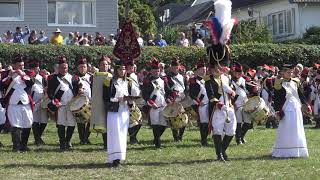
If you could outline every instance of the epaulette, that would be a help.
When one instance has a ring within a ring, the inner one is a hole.
[[[283,87],[282,86],[283,79],[276,79],[274,84],[274,88],[275,90],[279,90]]]
[[[207,75],[203,77],[204,81],[210,81],[211,78],[210,75]]]
[[[109,87],[110,87],[110,85],[112,77],[106,77],[104,81],[104,86]]]
[[[128,82],[129,86],[131,86],[133,81],[134,80],[130,77],[126,77],[126,79]]]
[[[300,79],[298,78],[291,78],[291,80],[295,82],[299,85],[300,83]]]

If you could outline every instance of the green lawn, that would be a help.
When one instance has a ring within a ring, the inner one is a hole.
[[[58,142],[55,125],[51,123],[46,131],[44,139],[47,144],[46,146],[38,147],[30,145],[32,151],[27,153],[15,153],[11,152],[11,143],[9,134],[1,134],[0,139],[6,147],[0,148],[0,179],[75,179],[141,179],[242,179],[320,179],[320,165],[319,136],[320,130],[316,130],[306,126],[307,139],[310,156],[308,159],[284,159],[280,160],[272,159],[270,155],[275,137],[275,130],[258,127],[248,132],[247,141],[247,145],[237,146],[233,140],[230,146],[228,152],[231,161],[226,163],[217,162],[211,138],[209,147],[201,147],[199,141],[199,134],[197,128],[193,127],[186,130],[185,137],[183,142],[177,143],[172,141],[171,130],[167,129],[163,136],[163,145],[162,149],[154,149],[152,142],[152,130],[145,126],[139,133],[140,145],[128,145],[127,160],[123,163],[121,167],[116,169],[106,167],[105,163],[107,153],[101,149],[102,145],[102,140],[101,136],[91,135],[91,139],[92,145],[78,146],[78,135],[76,132],[73,138],[74,150],[70,152],[58,153]],[[33,142],[32,135],[29,140],[31,145]]]

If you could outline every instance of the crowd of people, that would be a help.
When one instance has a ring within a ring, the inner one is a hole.
[[[95,35],[85,33],[81,34],[80,32],[69,32],[67,37],[63,37],[62,32],[58,27],[52,34],[49,38],[43,30],[31,30],[26,26],[24,31],[22,27],[16,27],[15,33],[9,30],[3,34],[0,38],[0,43],[7,43],[28,44],[32,45],[37,44],[44,44],[67,45],[90,46],[115,46],[119,35],[121,33],[121,29],[118,29],[116,34],[110,34],[106,37],[101,33],[96,31]],[[202,33],[201,33],[193,29],[192,34],[191,43],[186,37],[184,32],[179,32],[179,37],[176,42],[176,46],[188,47],[192,45],[199,47],[204,48],[205,46]],[[168,45],[162,34],[158,34],[155,38],[155,35],[153,34],[148,35],[145,39],[141,37],[141,33],[137,33],[137,38],[138,42],[141,47],[146,46],[155,46],[164,47]]]
[[[245,136],[248,131],[253,128],[254,117],[244,109],[245,104],[253,97],[259,97],[263,100],[268,113],[265,123],[267,127],[279,128],[278,132],[277,141],[273,150],[273,157],[304,157],[308,156],[302,118],[316,120],[316,128],[320,128],[319,107],[319,98],[320,70],[317,64],[313,67],[303,67],[302,65],[277,67],[265,65],[252,69],[235,62],[230,69],[224,64],[207,64],[205,59],[200,59],[193,70],[187,71],[178,58],[174,57],[171,63],[166,65],[153,57],[148,65],[148,69],[143,68],[139,71],[133,62],[125,63],[121,61],[115,61],[111,67],[111,60],[106,56],[102,56],[98,63],[98,68],[92,67],[83,56],[77,59],[76,66],[76,71],[71,74],[68,70],[68,63],[66,57],[60,56],[54,70],[51,74],[45,69],[39,69],[40,61],[36,59],[30,59],[17,55],[12,62],[12,66],[2,70],[0,82],[2,102],[0,124],[0,130],[10,127],[14,152],[22,152],[29,151],[28,145],[30,133],[32,129],[35,144],[40,146],[46,143],[42,139],[49,119],[55,120],[58,131],[59,147],[61,151],[72,149],[72,138],[76,125],[81,145],[90,144],[90,132],[102,132],[104,148],[108,150],[108,161],[113,166],[118,166],[125,158],[128,133],[131,144],[139,143],[137,137],[144,117],[153,130],[153,141],[156,148],[161,148],[161,136],[167,128],[171,128],[174,141],[183,141],[185,126],[173,127],[173,121],[181,120],[180,116],[172,119],[164,115],[165,107],[175,103],[183,103],[186,99],[191,98],[190,108],[198,115],[189,117],[189,121],[197,122],[200,133],[199,143],[203,146],[208,146],[207,139],[212,130],[217,159],[221,161],[229,160],[226,151],[234,135],[237,145],[246,144]],[[84,96],[92,103],[92,107],[102,105],[102,120],[88,119],[70,110],[69,103],[79,96]],[[144,116],[133,119],[132,114],[136,113],[137,107]],[[24,61],[28,65],[28,70],[24,71]],[[297,132],[299,137],[294,137],[293,131]],[[102,104],[95,105],[100,98]]]

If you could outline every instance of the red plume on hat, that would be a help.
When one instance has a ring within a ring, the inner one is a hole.
[[[63,55],[62,55],[58,57],[58,64],[62,64],[67,63],[67,60],[65,56]]]
[[[196,69],[198,69],[206,66],[205,60],[203,58],[199,58],[196,65]]]
[[[148,64],[151,69],[159,69],[160,67],[160,63],[158,59],[154,57],[153,57],[151,61],[148,63],[150,64]]]
[[[171,66],[180,66],[181,64],[180,65],[180,61],[179,57],[177,57],[173,58],[173,60],[171,62]]]
[[[83,57],[81,57],[78,59],[76,64],[79,65],[83,64],[87,64],[87,59],[86,58],[82,56]]]
[[[237,72],[242,72],[243,71],[243,67],[242,66],[239,62],[235,62],[234,65],[233,65],[231,70]]]
[[[15,64],[15,63],[24,62],[24,58],[22,54],[16,54],[13,59],[12,63]]]
[[[301,75],[306,76],[308,76],[309,72],[310,71],[308,67],[306,67],[302,70]]]

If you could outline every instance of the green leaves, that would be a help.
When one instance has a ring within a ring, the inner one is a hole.
[[[232,54],[232,60],[254,67],[265,64],[274,65],[280,65],[283,63],[301,63],[307,65],[312,65],[313,63],[320,62],[320,46],[316,45],[290,44],[254,43],[246,43],[248,44],[231,45]],[[0,44],[0,61],[5,65],[9,65],[14,55],[19,53],[31,58],[38,58],[42,63],[42,68],[46,68],[52,70],[53,65],[57,62],[57,58],[61,55],[65,55],[69,63],[71,69],[74,69],[74,66],[76,58],[83,56],[87,58],[89,62],[96,66],[99,58],[103,55],[107,55],[113,58],[112,51],[112,47],[102,46],[85,47],[79,46],[65,46],[43,45],[28,45],[6,44]],[[193,68],[199,58],[206,57],[206,49],[194,47],[185,48],[173,46],[166,47],[146,47],[142,48],[141,56],[136,61],[138,68],[145,68],[146,63],[154,57],[167,64],[171,62],[172,58],[179,57],[182,63],[189,69]]]

